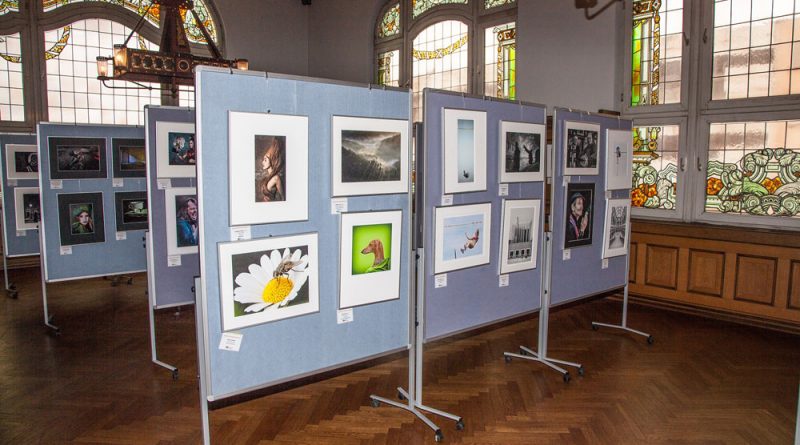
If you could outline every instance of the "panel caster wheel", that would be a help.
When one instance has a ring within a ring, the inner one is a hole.
[[[508,356],[504,356],[504,359],[505,363],[510,363],[512,361],[512,357]]]
[[[174,369],[176,370],[173,370],[171,374],[172,374],[172,379],[177,381],[179,376],[178,369]]]
[[[18,291],[14,290],[10,290],[9,292],[8,290],[8,296],[13,299],[17,299],[18,295]]]
[[[649,337],[648,335],[647,341],[648,345],[652,345],[654,342],[655,341],[653,336],[651,334]]]
[[[398,399],[402,401],[406,400],[406,398],[403,394],[402,392],[398,391],[397,396]]]
[[[375,399],[371,399],[371,406],[374,408],[378,408],[380,405],[380,401],[379,401]]]
[[[569,383],[571,379],[569,372],[565,372],[563,376],[563,380],[565,383]]]
[[[456,428],[458,431],[462,431],[464,428],[465,427],[463,419],[459,419],[456,423]]]
[[[434,437],[436,442],[442,442],[444,439],[443,432],[442,434],[441,430],[436,430],[435,435]]]
[[[591,326],[593,331],[597,331],[599,330],[599,326],[593,323],[592,324]]]
[[[584,373],[585,371],[583,366],[581,366],[578,368],[578,372],[579,376],[584,376]]]
[[[132,285],[133,283],[133,278],[129,278],[127,281],[128,286],[129,285]]]
[[[528,352],[522,348],[519,349],[519,354],[525,356],[529,355],[528,354]]]
[[[8,287],[8,290],[16,291],[17,289],[16,285],[14,283],[10,283]]]

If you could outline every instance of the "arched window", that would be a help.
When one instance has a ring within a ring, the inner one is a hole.
[[[149,0],[0,0],[0,16],[3,20],[0,30],[0,130],[32,130],[39,121],[102,124],[143,124],[143,105],[173,102],[160,91],[160,85],[150,85],[152,89],[108,88],[96,79],[96,56],[111,56],[114,44],[122,44],[143,16],[145,21],[128,44],[142,49],[157,50],[161,34],[159,8]],[[211,0],[194,0],[194,9],[218,47],[222,47],[222,32]],[[194,52],[210,56],[205,39],[192,14],[185,14],[183,20]],[[194,88],[181,86],[179,92],[179,105],[193,106]],[[132,87],[128,82],[108,81],[111,87]]]
[[[516,0],[392,0],[387,2],[378,15],[375,31],[375,82],[382,85],[411,87],[414,91],[414,121],[421,120],[421,91],[427,87],[512,99],[516,99]]]

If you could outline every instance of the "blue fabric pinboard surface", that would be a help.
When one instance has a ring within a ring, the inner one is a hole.
[[[3,217],[4,254],[8,257],[30,256],[39,254],[39,237],[38,230],[26,230],[18,232],[16,226],[15,188],[20,187],[39,187],[39,179],[21,179],[9,180],[8,175],[8,168],[6,154],[9,145],[31,145],[36,146],[37,142],[36,135],[14,134],[0,134],[0,168],[2,169]]]

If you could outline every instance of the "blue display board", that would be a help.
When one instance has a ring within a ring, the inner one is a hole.
[[[626,271],[627,256],[619,256],[608,258],[608,268],[602,268],[604,222],[606,207],[606,198],[629,198],[630,190],[614,190],[606,195],[605,188],[606,144],[606,129],[629,130],[633,127],[630,121],[621,119],[583,112],[575,112],[565,109],[558,108],[554,111],[553,122],[554,135],[553,148],[554,170],[551,209],[551,228],[553,235],[551,297],[551,306],[584,298],[625,286],[627,282]],[[564,143],[566,122],[598,124],[600,128],[598,146],[598,159],[599,173],[595,175],[585,175],[564,177]],[[594,205],[591,244],[570,248],[570,259],[564,259],[565,235],[567,225],[566,198],[568,183],[577,184],[594,184]]]
[[[340,215],[331,213],[332,181],[332,116],[350,116],[410,120],[410,95],[408,90],[380,89],[254,72],[241,73],[199,66],[196,76],[198,154],[198,191],[200,203],[200,255],[202,291],[197,302],[205,318],[198,325],[198,336],[205,347],[205,373],[208,377],[207,399],[213,400],[406,348],[409,342],[410,201],[408,192],[375,196],[352,196],[347,198],[349,212],[402,209],[403,221],[402,254],[397,263],[401,268],[399,299],[355,307],[352,322],[338,324],[339,246]],[[317,312],[239,329],[243,337],[239,353],[218,349],[223,332],[220,296],[220,268],[218,244],[231,241],[229,179],[229,115],[231,111],[306,116],[308,120],[308,172],[303,172],[308,182],[308,220],[250,226],[252,239],[263,239],[273,236],[316,233],[318,237],[319,265],[319,308]]]
[[[40,172],[40,191],[42,211],[42,234],[45,271],[45,282],[52,282],[108,275],[142,272],[146,270],[146,252],[143,241],[145,230],[137,230],[122,232],[125,239],[117,239],[115,203],[115,192],[146,191],[146,178],[122,178],[122,187],[113,187],[112,138],[133,138],[144,139],[144,129],[139,127],[104,126],[100,125],[75,125],[40,123],[38,129]],[[59,184],[51,182],[51,162],[47,141],[52,137],[93,138],[105,138],[107,178],[93,179],[61,179],[61,190],[52,187]],[[70,245],[70,253],[62,251],[60,232],[58,195],[72,193],[92,193],[101,192],[104,218],[104,242]]]
[[[449,92],[425,89],[424,94],[424,194],[424,203],[420,217],[423,222],[425,257],[424,275],[424,336],[426,341],[534,311],[539,309],[543,264],[544,181],[508,183],[508,196],[499,196],[499,167],[500,121],[545,124],[546,111],[543,106],[477,98]],[[447,109],[486,111],[486,177],[487,189],[483,191],[451,194],[453,206],[478,203],[491,203],[490,263],[485,265],[447,272],[447,286],[436,288],[434,275],[435,235],[434,208],[442,206],[444,192],[443,139],[443,111]],[[540,199],[540,217],[537,234],[537,268],[510,273],[507,286],[501,287],[499,281],[500,247],[503,203],[504,199]],[[546,163],[543,155],[545,142],[542,134],[540,167],[544,170]]]
[[[145,113],[147,149],[147,186],[150,209],[149,216],[149,228],[148,275],[151,304],[156,308],[160,308],[194,303],[194,296],[191,289],[194,283],[194,277],[199,276],[199,253],[181,255],[180,265],[171,264],[168,260],[167,243],[165,192],[164,188],[159,186],[157,172],[158,157],[156,153],[157,147],[157,123],[195,123],[195,109],[169,107],[159,107],[145,106]],[[196,187],[196,178],[167,178],[170,187]]]
[[[16,187],[39,187],[38,179],[9,179],[6,155],[8,145],[37,145],[36,135],[20,134],[0,134],[0,169],[2,169],[3,231],[4,255],[8,257],[30,256],[39,254],[39,235],[38,230],[32,230],[16,231],[15,191]]]

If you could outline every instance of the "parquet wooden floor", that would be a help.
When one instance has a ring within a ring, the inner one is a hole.
[[[448,444],[793,444],[800,375],[800,337],[636,305],[630,307],[631,325],[654,334],[657,343],[650,347],[640,338],[607,330],[591,331],[591,320],[618,322],[620,302],[609,299],[592,301],[552,313],[550,356],[583,363],[587,373],[565,385],[558,374],[540,365],[516,360],[505,364],[502,351],[516,351],[519,345],[536,345],[536,318],[461,339],[441,342],[425,349],[424,404],[463,416],[467,425],[463,431],[457,431],[453,422],[438,418]],[[20,292],[18,301],[2,297],[0,315],[0,444],[94,444],[145,445],[195,444],[201,442],[193,310],[186,308],[178,315],[168,310],[157,315],[159,358],[180,368],[180,379],[173,381],[168,371],[150,363],[145,276],[136,276],[133,286],[110,287],[109,282],[99,279],[49,285],[50,310],[64,333],[57,338],[44,329],[37,268],[11,272]],[[211,412],[212,439],[214,444],[395,444],[408,445],[434,443],[432,431],[407,412],[387,407],[371,408],[368,397],[371,393],[392,397],[407,380],[406,359],[401,359]]]

